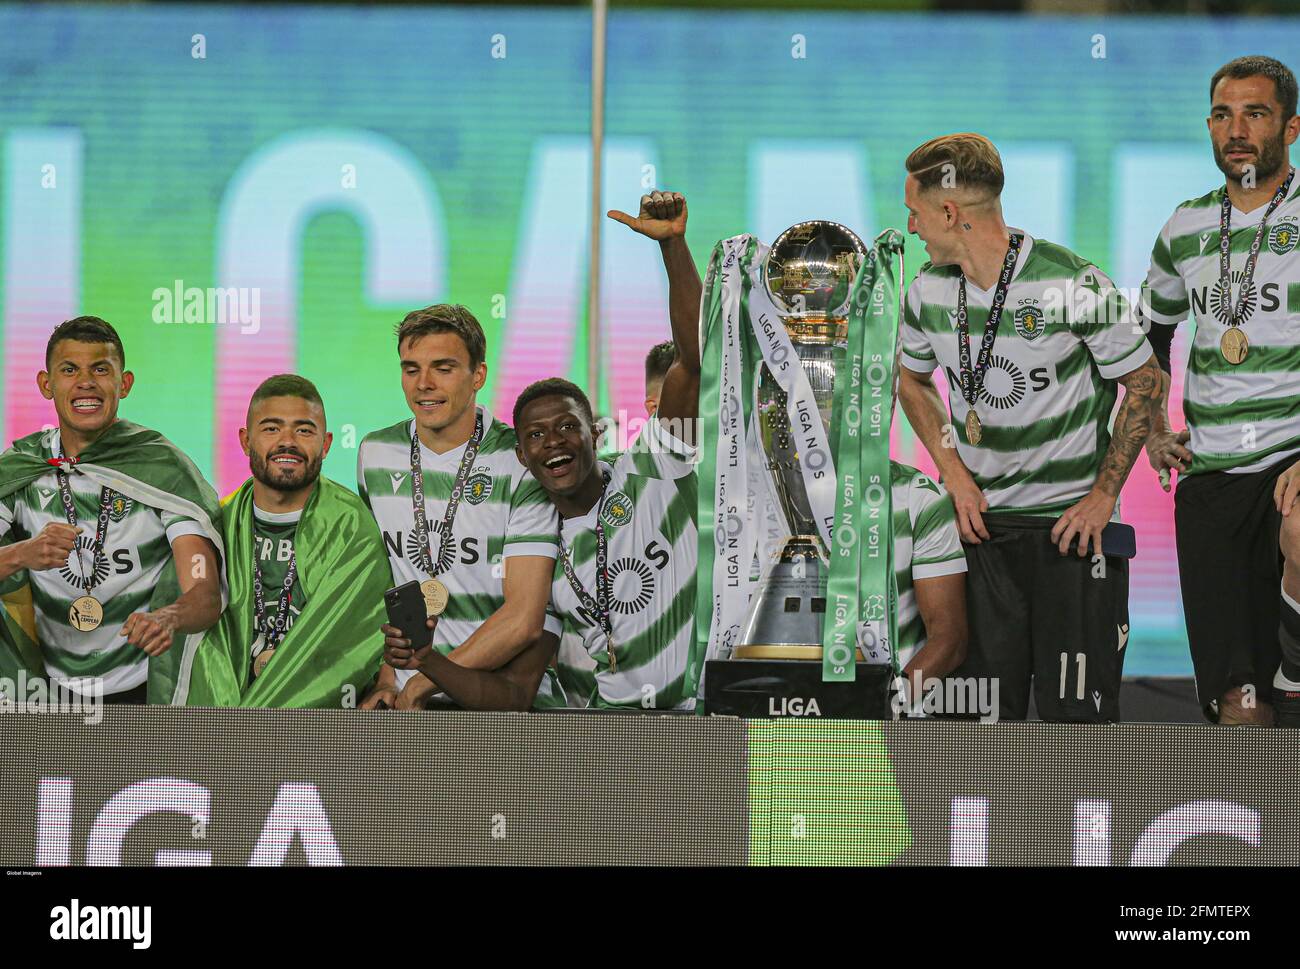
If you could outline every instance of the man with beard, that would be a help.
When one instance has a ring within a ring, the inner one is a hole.
[[[260,707],[353,707],[369,681],[383,649],[377,629],[383,618],[383,595],[391,577],[378,530],[365,505],[351,491],[319,474],[332,441],[319,392],[311,382],[297,375],[278,375],[265,380],[253,394],[239,442],[250,459],[252,476],[224,503],[222,526],[227,552],[230,607],[199,650],[189,702],[193,705]]]
[[[1184,385],[1185,430],[1173,432],[1165,404],[1147,442],[1148,457],[1168,491],[1170,472],[1181,474],[1175,494],[1175,524],[1182,598],[1199,699],[1208,718],[1224,725],[1271,725],[1300,726],[1300,440],[1300,304],[1294,290],[1300,278],[1300,180],[1289,162],[1289,147],[1300,133],[1296,78],[1286,66],[1271,58],[1251,55],[1224,64],[1211,79],[1208,127],[1214,156],[1227,184],[1177,207],[1156,240],[1141,303],[1152,323],[1148,337],[1163,370],[1164,399],[1168,396],[1171,342],[1176,325],[1194,312],[1197,322]]]
[[[76,694],[103,693],[104,703],[184,703],[190,662],[203,632],[215,623],[222,609],[220,540],[216,494],[188,458],[159,433],[118,418],[118,406],[135,384],[116,330],[101,318],[85,316],[61,323],[48,339],[45,368],[36,377],[42,396],[54,402],[59,426],[18,439],[0,458],[0,592],[14,609],[0,608],[0,676],[45,676]]]

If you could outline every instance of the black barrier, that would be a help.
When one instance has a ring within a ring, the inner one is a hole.
[[[7,867],[97,864],[333,864],[366,865],[571,864],[1289,864],[1300,815],[1294,772],[1300,745],[1296,732],[1146,724],[1105,726],[793,720],[745,721],[722,717],[599,714],[360,713],[355,711],[238,711],[106,708],[98,724],[67,714],[0,714],[0,858]]]

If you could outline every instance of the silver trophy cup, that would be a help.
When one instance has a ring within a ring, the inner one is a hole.
[[[802,473],[797,443],[787,413],[787,396],[765,364],[757,376],[756,411],[766,471],[787,535],[753,597],[733,658],[821,660],[830,552],[819,534]],[[772,245],[763,267],[763,282],[779,312],[812,391],[823,425],[829,430],[836,376],[847,350],[847,323],[852,283],[867,250],[862,240],[845,226],[829,221],[806,221],[786,229]]]

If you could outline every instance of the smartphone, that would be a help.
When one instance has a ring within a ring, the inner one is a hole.
[[[1134,527],[1125,523],[1112,521],[1105,526],[1101,535],[1102,549],[1104,555],[1130,559],[1136,557],[1136,536]]]
[[[1133,526],[1125,523],[1112,521],[1106,524],[1101,534],[1102,555],[1113,556],[1128,559],[1134,558],[1136,554],[1136,535]],[[1078,538],[1072,539],[1067,554],[1077,554]]]
[[[413,648],[418,649],[430,645],[433,631],[426,626],[428,615],[423,594],[418,581],[412,581],[385,591],[385,603],[389,623],[402,631],[403,637],[410,640]]]

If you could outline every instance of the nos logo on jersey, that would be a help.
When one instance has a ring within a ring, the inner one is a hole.
[[[1273,253],[1279,255],[1286,255],[1296,248],[1297,242],[1300,237],[1300,229],[1295,221],[1283,221],[1271,227],[1268,236],[1268,246]]]
[[[1013,319],[1016,332],[1025,340],[1035,340],[1044,331],[1044,314],[1035,306],[1025,306],[1015,311]]]
[[[133,506],[133,500],[120,494],[115,494],[110,502],[109,509],[109,517],[112,522],[119,523],[129,514]]]
[[[978,399],[986,404],[1001,410],[1009,410],[1020,404],[1031,390],[1036,393],[1046,390],[1052,384],[1051,371],[1049,367],[1035,367],[1026,374],[1022,368],[1009,358],[996,354],[991,354]],[[958,375],[950,368],[946,370],[950,389],[960,388],[961,384]],[[1039,328],[1043,324],[1040,315]]]
[[[476,505],[480,504],[490,497],[493,489],[493,480],[487,468],[476,469],[466,482],[464,499],[471,504]]]
[[[631,521],[633,513],[633,502],[622,492],[617,491],[608,496],[600,515],[601,520],[609,527],[619,527],[625,525]]]

